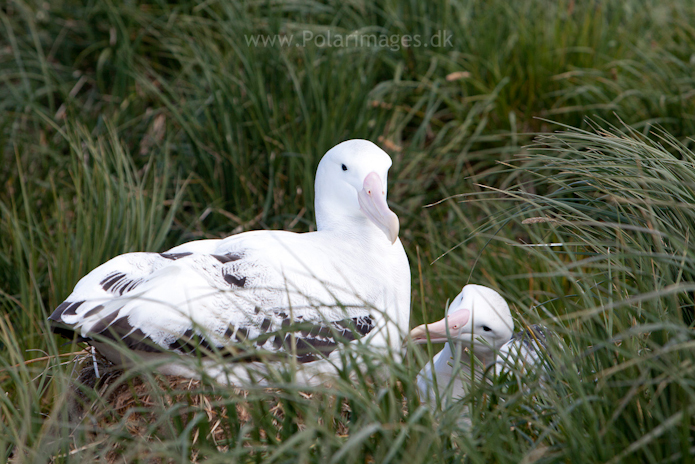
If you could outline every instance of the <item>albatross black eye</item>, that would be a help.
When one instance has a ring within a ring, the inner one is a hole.
[[[342,164],[342,169],[343,171],[347,171],[348,169],[346,165],[344,164]]]
[[[491,330],[491,328],[487,326],[482,326],[483,330],[487,332],[490,332]]]

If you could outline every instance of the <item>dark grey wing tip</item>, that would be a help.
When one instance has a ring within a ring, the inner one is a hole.
[[[67,301],[61,303],[49,317],[48,319],[53,321],[62,322],[62,316],[65,315],[71,316],[76,314],[77,309],[85,302],[84,300],[75,302]]]
[[[48,318],[49,320],[54,321],[60,322],[62,321],[61,317],[66,308],[70,306],[71,302],[67,301],[65,301],[59,305]]]
[[[120,311],[115,311],[98,320],[91,328],[89,331],[92,334],[100,334],[110,327],[111,323],[118,317]]]
[[[83,337],[76,331],[69,326],[63,323],[57,322],[49,318],[49,322],[50,328],[52,332],[65,338],[69,340],[73,340],[79,343],[88,342],[90,339]]]
[[[118,312],[115,312],[98,322],[90,332],[96,341],[109,341],[113,343],[120,344],[134,352],[161,353],[166,352],[166,348],[162,347],[153,340],[139,328],[134,327],[129,321],[129,316],[118,317]]]
[[[62,315],[66,313],[70,308],[75,307],[75,308],[83,303],[83,301],[78,304],[66,300],[58,306],[48,318],[50,330],[54,333],[70,340],[75,340],[79,343],[88,341],[88,339],[81,336],[70,326],[66,324],[62,321]]]

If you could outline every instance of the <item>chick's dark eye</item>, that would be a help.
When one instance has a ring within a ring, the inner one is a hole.
[[[491,328],[487,326],[482,326],[483,330],[487,332],[490,332],[491,330]]]
[[[343,171],[347,171],[348,169],[346,165],[344,164],[342,164],[342,169]]]

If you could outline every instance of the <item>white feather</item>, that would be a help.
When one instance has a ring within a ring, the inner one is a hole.
[[[513,322],[509,308],[504,298],[492,289],[476,285],[467,285],[453,301],[447,312],[447,317],[461,310],[471,311],[470,320],[456,333],[451,333],[443,348],[419,373],[417,383],[422,401],[428,403],[434,408],[438,397],[443,407],[463,397],[468,393],[473,377],[481,381],[483,374],[492,375],[513,374],[522,376],[539,369],[545,370],[543,365],[546,329],[538,326],[513,334],[512,329]],[[411,335],[422,342],[423,325],[411,331]],[[441,322],[427,325],[427,327],[441,326]]]
[[[180,339],[200,334],[210,346],[238,345],[242,337],[251,340],[280,329],[287,323],[337,324],[347,319],[373,318],[375,326],[363,340],[376,348],[398,348],[409,323],[410,297],[410,273],[407,258],[399,239],[392,244],[385,234],[383,224],[374,224],[360,209],[357,194],[368,174],[375,173],[385,182],[391,160],[386,154],[370,142],[356,140],[343,143],[328,152],[319,165],[316,182],[317,232],[300,234],[284,231],[253,231],[218,240],[200,240],[177,246],[164,253],[130,253],[118,256],[95,269],[78,282],[73,292],[50,318],[56,322],[73,330],[86,339],[113,332],[130,343],[136,351],[156,351],[136,342],[144,339],[160,351],[178,351]],[[107,345],[92,341],[108,358],[120,363],[120,356]],[[174,365],[161,369],[166,373],[191,374],[189,368]],[[267,338],[259,347],[278,351],[277,339]],[[222,367],[209,368],[217,377],[224,377]],[[313,338],[319,340],[329,337],[324,333]]]

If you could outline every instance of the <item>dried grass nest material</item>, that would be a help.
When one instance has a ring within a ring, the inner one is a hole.
[[[288,393],[280,389],[260,388],[251,392],[238,388],[207,384],[203,381],[175,376],[155,375],[144,377],[134,375],[117,368],[103,357],[89,355],[75,361],[77,376],[71,388],[68,411],[73,434],[87,433],[93,443],[102,442],[111,449],[105,454],[106,462],[122,462],[125,455],[135,451],[126,449],[134,440],[146,443],[160,442],[164,439],[175,439],[180,430],[186,427],[194,416],[205,413],[205,431],[195,426],[190,445],[192,449],[202,438],[214,444],[220,452],[226,451],[230,443],[239,439],[239,432],[248,424],[247,435],[252,430],[257,431],[260,440],[265,440],[270,433],[280,440],[279,432],[285,422],[285,413],[282,399],[288,399]],[[350,409],[346,400],[341,400],[340,417],[331,424],[337,436],[347,437]],[[265,428],[255,421],[252,409],[261,400],[272,425]],[[300,399],[311,401],[325,401],[335,405],[336,397],[317,393],[293,392]],[[300,431],[306,427],[303,415],[293,408],[293,425]],[[147,454],[149,450],[140,448],[138,452]],[[159,462],[159,458],[153,456],[152,462]],[[195,461],[196,450],[190,458]]]

